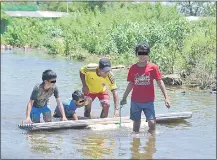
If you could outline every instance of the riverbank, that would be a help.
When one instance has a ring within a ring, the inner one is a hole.
[[[210,78],[208,84],[206,87],[202,88],[198,82],[199,80],[201,82],[203,80],[192,78],[193,77],[187,78],[189,77],[182,73],[176,73],[174,74],[163,74],[163,80],[166,85],[173,86],[181,86],[198,90],[202,89],[206,90],[209,90],[211,94],[212,93],[216,94],[216,79],[213,77],[211,80]],[[132,63],[133,65],[132,61],[136,62],[136,59],[134,55],[133,54],[126,59],[125,59],[119,55],[102,55],[90,54],[81,56],[84,58],[79,58],[67,56],[55,55],[64,59],[73,60],[71,59],[81,61],[85,63],[98,63],[98,59],[104,57],[111,59],[113,66],[113,70],[127,69],[127,71]],[[6,51],[9,50],[11,51],[28,52],[26,53],[35,51],[38,52],[43,52],[44,54],[48,54],[48,52],[46,48],[27,48],[29,47],[23,48],[14,47],[9,45],[1,45],[1,49]]]
[[[37,51],[47,52],[46,48],[31,48],[26,45],[20,47],[14,46],[7,44],[1,44],[1,50],[14,50],[14,51],[18,50],[26,52]]]
[[[181,14],[176,10],[175,6],[167,6],[159,4],[143,3],[136,4],[119,2],[109,3],[102,4],[103,10],[97,8],[88,8],[89,3],[73,3],[73,9],[69,12],[69,16],[55,19],[28,18],[26,17],[8,17],[8,23],[7,30],[1,36],[1,44],[6,44],[13,46],[17,46],[21,48],[25,51],[31,50],[31,48],[41,48],[47,53],[53,56],[61,56],[68,59],[73,59],[86,62],[96,62],[100,56],[109,56],[112,61],[113,65],[130,65],[136,62],[137,60],[134,54],[135,45],[142,43],[148,43],[151,48],[150,58],[151,62],[159,65],[161,71],[163,75],[178,74],[189,84],[194,83],[198,84],[201,89],[206,89],[211,87],[216,78],[216,32],[212,32],[216,29],[216,20],[212,17],[190,22]],[[6,48],[11,49],[11,47],[6,45]]]

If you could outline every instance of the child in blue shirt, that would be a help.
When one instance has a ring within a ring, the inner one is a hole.
[[[78,120],[78,116],[76,114],[75,110],[78,108],[85,106],[90,103],[91,103],[91,99],[88,97],[84,96],[84,95],[81,91],[77,90],[76,91],[75,90],[73,94],[72,92],[72,99],[69,99],[65,102],[63,102],[64,109],[66,117],[69,118],[73,118],[74,120]],[[61,113],[58,107],[56,107],[55,111],[53,116],[57,118],[62,117]]]

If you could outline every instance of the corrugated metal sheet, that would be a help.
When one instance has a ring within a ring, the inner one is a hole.
[[[208,17],[194,16],[186,16],[188,17],[184,17],[189,21],[196,21],[200,20],[211,19],[215,20],[217,18],[215,17]]]
[[[37,17],[52,18],[59,17],[68,16],[68,13],[62,12],[45,11],[44,11],[5,11],[5,15],[6,14],[11,17]]]

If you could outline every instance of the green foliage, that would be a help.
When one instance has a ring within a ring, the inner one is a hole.
[[[4,38],[1,33],[1,45],[5,45],[6,43]]]
[[[55,23],[52,21],[43,21],[42,19],[36,18],[12,18],[10,21],[10,25],[7,26],[7,32],[3,34],[3,36],[8,43],[9,44],[15,46],[21,47],[26,45],[30,47],[36,47],[47,46],[54,37],[61,33],[59,30],[58,26],[55,26]]]
[[[186,82],[187,83],[195,83],[199,85],[201,89],[215,88],[216,86],[216,55],[214,54],[209,54],[200,58],[203,58],[203,60],[201,60],[197,63],[189,76],[187,77]]]
[[[63,40],[61,39],[55,39],[51,40],[50,46],[52,47],[49,47],[48,53],[51,54],[59,54],[64,55],[65,51],[65,45]]]
[[[186,16],[215,16],[216,14],[216,6],[215,2],[198,2],[187,1],[183,2],[177,2],[178,10],[183,14]]]
[[[135,46],[139,43],[148,43],[151,47],[150,59],[154,63],[158,64],[163,74],[178,73],[185,71],[189,74],[195,73],[203,64],[205,67],[201,69],[201,72],[208,73],[215,75],[215,70],[216,34],[215,30],[216,24],[216,20],[212,18],[207,18],[194,22],[189,23],[182,15],[178,13],[175,6],[163,6],[159,3],[153,4],[147,2],[143,3],[111,2],[68,2],[68,6],[69,16],[56,19],[20,18],[12,18],[6,32],[1,37],[5,43],[16,46],[22,46],[27,45],[31,47],[46,47],[49,54],[59,54],[68,58],[83,60],[88,60],[91,55],[102,56],[109,55],[113,61],[113,64],[131,64],[137,61],[135,54]],[[40,10],[66,11],[67,2],[40,2]],[[199,83],[203,86],[208,85],[203,82]]]
[[[212,30],[215,28],[216,24],[215,25],[215,20],[209,21],[211,20],[206,20],[208,21],[200,21],[200,22],[193,24],[192,30],[190,35],[187,37],[186,38],[184,42],[185,43],[184,46],[185,46],[183,50],[182,55],[184,62],[182,67],[186,69],[190,73],[197,65],[197,64],[201,62],[201,60],[205,62],[206,64],[206,57],[209,57],[211,54],[213,57],[214,62],[216,58],[212,55],[215,55],[216,53],[216,31]],[[213,68],[213,63],[212,64],[211,62],[210,67]],[[205,23],[203,22],[206,22],[206,25],[200,25]],[[211,71],[214,72],[214,71],[215,70]]]

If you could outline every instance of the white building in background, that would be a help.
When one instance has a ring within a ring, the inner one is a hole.
[[[65,12],[61,12],[47,11],[4,11],[4,13],[8,15],[10,17],[30,17],[45,18],[58,18],[66,16],[70,15],[69,14]]]

